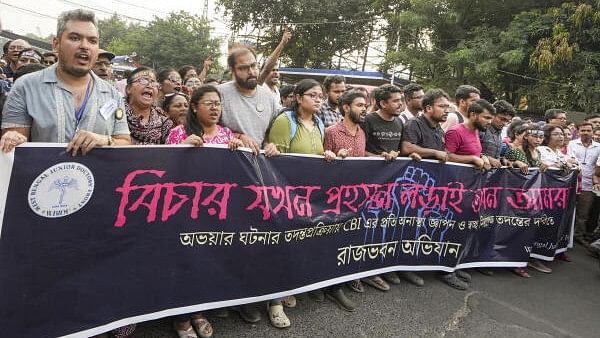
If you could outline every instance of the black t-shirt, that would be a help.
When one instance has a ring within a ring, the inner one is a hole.
[[[366,151],[378,155],[384,152],[399,151],[401,139],[402,139],[403,127],[402,121],[396,116],[393,121],[387,121],[380,117],[378,113],[371,113],[366,116],[364,123],[361,124],[361,128],[364,130],[366,137]]]
[[[414,119],[409,120],[404,131],[403,140],[411,143],[423,148],[433,149],[437,150],[444,151],[444,132],[438,123],[435,127],[432,128],[425,116],[422,115]]]

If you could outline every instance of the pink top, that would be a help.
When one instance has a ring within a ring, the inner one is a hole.
[[[478,130],[469,130],[463,123],[451,127],[446,131],[445,138],[445,147],[448,152],[459,155],[471,155],[479,157],[482,151],[482,147],[480,142]]]
[[[207,138],[207,135],[203,136],[204,142],[208,144],[228,144],[230,140],[234,138],[232,131],[228,128],[217,125],[217,135],[211,138]],[[183,125],[179,125],[171,130],[166,140],[166,144],[179,144],[183,143],[188,136]]]

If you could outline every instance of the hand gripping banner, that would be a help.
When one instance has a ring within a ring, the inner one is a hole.
[[[282,156],[271,158],[215,147],[130,147],[95,150],[86,156],[71,157],[60,145],[40,144],[18,147],[13,155],[0,154],[0,327],[5,337],[41,337],[94,335],[127,324],[168,316],[277,298],[388,271],[453,270],[457,268],[525,266],[530,256],[550,260],[570,245],[575,197],[576,173],[531,170],[526,176],[509,168],[482,172],[469,166],[403,159],[389,162],[378,159],[349,159],[327,162],[316,156]]]

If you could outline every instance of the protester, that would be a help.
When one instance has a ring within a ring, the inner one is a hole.
[[[537,148],[540,153],[542,163],[546,165],[549,168],[559,169],[567,171],[577,169],[578,165],[577,160],[565,155],[561,150],[564,144],[565,135],[562,127],[553,124],[549,124],[544,127],[544,139],[541,146]]]
[[[259,74],[258,79],[258,84],[264,86],[274,96],[276,100],[280,100],[280,94],[278,88],[280,84],[279,77],[279,70],[276,66],[282,52],[285,47],[289,42],[292,36],[291,30],[285,28],[281,40],[273,52],[269,56],[263,65]]]
[[[268,138],[277,148],[281,153],[294,153],[324,155],[327,160],[335,159],[336,155],[330,151],[324,149],[325,128],[322,122],[316,115],[320,108],[323,101],[323,91],[321,86],[317,81],[309,79],[299,81],[295,88],[294,93],[296,100],[291,109],[278,115],[271,126]],[[277,299],[269,302],[268,307],[271,322],[274,327],[283,328],[290,326],[290,321],[283,309],[282,299]],[[347,299],[340,286],[336,286],[327,294],[332,298],[345,310],[353,311],[355,307],[349,299]],[[317,298],[321,299],[320,291],[316,291],[312,294],[318,294]]]
[[[318,116],[322,121],[326,127],[333,125],[341,119],[341,116],[338,111],[338,100],[346,90],[346,82],[343,76],[336,75],[334,76],[327,76],[322,83],[325,90],[326,100],[322,105]]]
[[[410,156],[417,161],[422,158],[439,160],[443,163],[448,160],[448,154],[444,147],[444,140],[445,136],[440,124],[446,121],[448,115],[450,110],[449,97],[442,89],[433,89],[425,93],[422,102],[423,110],[423,114],[415,119],[409,120],[405,128],[402,140],[401,151],[403,155]]]
[[[99,36],[95,14],[90,11],[78,9],[61,13],[58,18],[57,33],[52,43],[54,50],[58,51],[59,59],[57,63],[43,70],[29,75],[16,82],[6,102],[2,118],[2,136],[0,146],[4,152],[10,152],[16,146],[27,141],[38,142],[68,143],[67,152],[74,156],[80,153],[84,155],[97,146],[125,145],[130,143],[129,132],[126,121],[123,117],[123,108],[118,92],[99,78],[91,71],[93,64],[97,57]],[[125,337],[135,331],[135,325],[129,325],[112,331],[114,336]],[[65,117],[74,112],[76,118]]]
[[[188,100],[188,96],[183,93],[176,92],[174,93],[168,94],[165,96],[162,108],[166,114],[173,122],[175,126],[183,125],[187,118],[189,105]],[[219,116],[220,114],[220,106],[219,108]]]
[[[446,150],[444,146],[444,132],[440,125],[441,123],[445,122],[450,112],[450,107],[449,96],[441,89],[434,89],[428,91],[424,96],[422,100],[423,114],[417,118],[409,120],[404,131],[401,148],[402,154],[410,157],[417,161],[423,158],[428,159],[436,159],[443,163],[449,160],[450,155]],[[472,277],[467,273],[457,269],[455,272],[440,274],[441,280],[452,287],[461,290],[466,290]]]
[[[236,133],[240,134],[239,138],[243,141],[245,146],[251,148],[256,155],[263,145],[265,134],[270,123],[279,111],[281,107],[271,94],[263,87],[257,85],[258,71],[255,52],[247,47],[239,47],[231,51],[228,57],[228,66],[235,80],[218,86],[222,99],[222,124],[228,127]],[[267,157],[278,153],[277,149],[274,144],[266,142],[264,147]]]
[[[231,129],[238,138],[243,142],[244,146],[250,148],[257,156],[264,144],[265,156],[273,156],[279,153],[274,143],[264,142],[265,135],[270,123],[274,119],[280,108],[279,104],[265,88],[257,85],[258,69],[255,52],[247,47],[239,47],[231,50],[227,60],[228,66],[233,76],[233,81],[222,84],[217,87],[221,95],[222,103],[222,125]],[[250,323],[260,322],[261,315],[252,304],[245,304],[237,308],[242,319]],[[281,324],[285,326],[287,316],[281,316]]]
[[[52,52],[46,52],[42,54],[42,64],[47,65],[45,66],[50,66],[57,62],[58,61],[58,57],[56,53]]]
[[[195,67],[191,65],[185,65],[180,68],[178,72],[183,82],[187,81],[190,78],[197,78],[198,76],[197,71]]]
[[[542,158],[538,147],[541,145],[544,138],[544,132],[537,124],[526,124],[526,133],[522,143],[522,145],[513,147],[506,155],[506,158],[511,162],[513,167],[517,168],[524,174],[528,174],[531,167],[538,167],[541,172],[545,171],[548,166],[542,162]],[[531,267],[540,272],[547,273],[551,273],[552,269],[537,259],[531,258],[527,266]],[[521,277],[529,277],[529,275],[523,267],[512,270]]]
[[[563,148],[566,152],[566,148],[571,140],[572,140],[573,133],[570,127],[566,126],[562,126],[563,131],[564,135]]]
[[[133,144],[147,145],[148,144],[165,144],[168,135],[174,124],[172,120],[162,114],[162,111],[154,105],[157,97],[159,84],[156,80],[155,72],[150,68],[143,66],[135,69],[127,79],[127,88],[126,86],[127,100],[125,105],[127,120],[131,134]]]
[[[442,128],[446,131],[451,127],[457,124],[463,123],[464,121],[468,119],[468,109],[472,103],[479,99],[480,99],[480,91],[476,88],[472,86],[468,85],[462,85],[457,88],[455,96],[456,103],[457,107],[457,111],[453,113],[448,115],[446,122],[442,124]]]
[[[521,144],[513,144],[513,147],[509,150],[505,156],[511,162],[513,167],[519,169],[524,174],[528,174],[529,168],[532,167],[539,167],[540,171],[544,171],[546,167],[541,161],[541,156],[537,148],[537,147],[541,145],[544,135],[543,131],[537,124],[525,124],[526,127],[523,140]]]
[[[593,130],[593,139],[595,142],[599,142],[600,144],[600,128],[598,128]]]
[[[188,77],[185,81],[184,85],[190,93],[192,92],[201,86],[202,86],[202,81],[197,77]]]
[[[274,143],[278,150],[282,153],[324,154],[325,150],[323,146],[323,142],[325,135],[325,129],[322,122],[316,115],[320,108],[323,101],[323,91],[321,86],[317,81],[305,79],[299,82],[294,90],[294,94],[296,101],[291,110],[281,114],[275,119],[269,133],[269,141]]]
[[[586,122],[588,122],[592,124],[594,130],[599,129],[600,127],[600,113],[593,113],[587,115],[584,120]]]
[[[22,67],[29,64],[41,64],[42,60],[42,54],[38,51],[32,48],[27,48],[19,52],[16,67],[17,72],[21,67]],[[14,77],[13,80],[14,82]]]
[[[482,169],[491,169],[490,160],[485,156],[481,155],[482,148],[479,137],[479,132],[486,130],[493,120],[495,113],[495,108],[487,101],[483,99],[478,99],[469,106],[467,118],[464,122],[451,127],[446,131],[445,138],[445,147],[449,154],[449,161],[468,164],[472,164],[476,167]]]
[[[506,101],[503,100],[499,100],[494,102],[493,106],[496,111],[493,119],[488,127],[484,130],[479,132],[479,136],[482,148],[482,154],[486,156],[492,168],[498,168],[502,166],[502,152],[503,144],[501,134],[503,129],[512,119],[515,115],[514,107]]]
[[[111,87],[103,82],[90,71],[97,56],[98,48],[98,35],[96,19],[93,12],[82,10],[73,10],[61,14],[58,21],[57,35],[53,40],[53,49],[58,51],[60,57],[57,64],[28,76],[15,83],[4,107],[2,122],[3,135],[0,141],[0,147],[5,152],[9,152],[16,146],[27,141],[34,142],[43,142],[68,143],[67,151],[74,155],[78,153],[85,154],[97,146],[129,144],[130,140],[126,120],[118,117],[123,111],[119,94]],[[75,112],[75,118],[63,118],[68,114]],[[70,36],[77,36],[79,39],[71,39]],[[56,113],[47,114],[51,111]]]
[[[197,146],[201,146],[204,144],[228,144],[231,149],[236,149],[242,145],[242,141],[234,137],[233,132],[228,128],[218,124],[221,114],[221,98],[219,92],[214,86],[204,85],[194,91],[191,98],[189,111],[184,122],[171,130],[166,142],[168,144],[191,144]],[[191,315],[191,322],[189,315],[176,316],[174,325],[179,337],[191,338],[196,337],[194,331],[201,337],[206,338],[211,337],[213,333],[213,329],[210,323],[200,311]],[[165,105],[169,101],[175,100],[175,98],[183,98],[187,104],[187,98],[181,93],[174,93],[165,97]]]
[[[561,126],[565,126],[567,121],[567,116],[565,111],[561,109],[547,109],[544,115],[545,121],[545,122],[549,124],[557,125]]]
[[[9,63],[4,67],[2,68],[4,75],[8,78],[13,78],[14,73],[17,69],[17,64],[20,52],[25,49],[30,49],[31,45],[26,41],[21,39],[17,39],[10,42],[5,53],[7,55],[6,60]]]
[[[367,156],[380,156],[390,161],[394,160],[399,156],[403,131],[403,123],[399,116],[402,111],[403,103],[402,90],[396,86],[389,84],[378,87],[374,92],[375,104],[379,110],[366,116],[361,126],[366,135],[366,152]],[[366,278],[362,281],[382,291],[386,291],[390,289],[388,282],[394,284],[401,284],[400,277],[401,277],[415,285],[420,286],[424,286],[424,280],[419,276],[413,272],[407,271],[397,273],[393,272],[385,273],[383,276],[385,280],[377,276]]]
[[[574,156],[578,161],[582,170],[581,192],[577,196],[574,240],[583,245],[588,245],[591,236],[591,232],[595,229],[595,224],[588,224],[594,198],[594,194],[592,190],[593,183],[592,182],[597,161],[600,154],[600,143],[593,141],[592,134],[592,123],[588,122],[583,122],[578,125],[578,130],[580,138],[570,142],[568,148],[568,152]]]
[[[422,107],[421,102],[424,95],[423,87],[421,85],[414,83],[410,83],[403,87],[403,92],[405,103],[406,108],[399,116],[405,126],[409,119],[417,118],[422,112]]]
[[[283,87],[279,90],[280,96],[281,105],[285,108],[291,108],[294,101],[295,101],[293,92],[296,86],[292,85],[287,85]]]
[[[161,70],[158,74],[159,91],[155,101],[156,106],[162,106],[163,101],[166,94],[170,94],[174,92],[178,92],[182,91],[182,80],[179,74],[175,69],[171,68],[166,68]]]
[[[113,81],[112,64],[112,60],[116,55],[105,50],[100,49],[99,52],[98,57],[93,68],[94,73],[104,80],[109,81]]]
[[[403,125],[401,119],[398,117],[401,112],[402,102],[402,90],[394,85],[388,84],[381,86],[374,91],[375,103],[378,109],[375,113],[367,115],[364,122],[361,126],[367,136],[366,152],[368,156],[381,156],[389,160],[393,160],[399,155],[401,136],[402,138]]]

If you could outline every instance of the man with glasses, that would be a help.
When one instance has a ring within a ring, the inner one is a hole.
[[[501,159],[501,155],[503,143],[501,134],[503,129],[515,116],[515,109],[511,104],[504,100],[497,100],[493,105],[496,111],[496,114],[490,124],[486,129],[479,132],[479,136],[482,148],[482,153],[488,158],[491,168],[498,168],[502,166]]]
[[[274,144],[264,142],[267,130],[270,123],[280,110],[280,105],[266,88],[258,85],[258,66],[255,52],[248,47],[239,47],[231,51],[226,60],[234,80],[218,86],[222,99],[222,124],[238,134],[245,146],[251,148],[257,155],[264,144],[265,153],[270,156],[278,153]]]
[[[443,163],[449,160],[450,154],[446,151],[444,143],[444,131],[439,125],[446,121],[451,109],[448,94],[441,89],[432,89],[425,94],[422,100],[423,114],[416,118],[408,121],[404,131],[401,148],[403,155],[409,156],[415,160],[426,159],[436,159]],[[465,290],[469,288],[470,275],[464,271],[457,270],[456,272],[448,273],[440,273],[440,279],[451,287],[461,290]]]
[[[106,50],[99,49],[98,57],[96,61],[92,70],[99,77],[104,80],[108,81],[112,81],[113,77],[112,70],[112,63],[111,65],[112,60],[116,55]]]
[[[4,73],[7,78],[13,78],[14,73],[17,69],[17,65],[19,54],[22,50],[31,48],[31,45],[26,41],[21,39],[17,39],[13,41],[8,45],[6,61],[9,63],[2,69]]]
[[[9,152],[16,146],[27,141],[40,142],[69,143],[66,151],[74,155],[80,152],[84,155],[96,146],[109,146],[115,144],[130,144],[129,130],[124,115],[124,107],[120,96],[114,88],[91,72],[98,53],[98,40],[97,22],[93,12],[85,10],[74,10],[61,13],[58,20],[57,34],[53,41],[53,49],[58,51],[60,57],[58,63],[43,70],[24,77],[15,83],[5,105],[2,118],[2,136],[0,146],[4,152]]]
[[[591,233],[594,229],[588,225],[594,198],[593,187],[599,187],[600,182],[594,182],[594,175],[598,158],[600,154],[600,143],[593,141],[593,127],[591,123],[587,122],[583,122],[578,125],[578,130],[580,138],[570,142],[568,146],[568,153],[573,155],[579,161],[582,175],[581,190],[580,194],[577,196],[575,226],[575,232],[574,239],[579,243],[587,246],[589,242]]]
[[[563,127],[564,126],[566,126],[567,120],[567,116],[565,111],[561,109],[548,109],[545,113],[545,119],[546,123]]]
[[[409,120],[417,117],[422,114],[422,107],[421,102],[424,95],[423,87],[421,85],[414,83],[410,83],[403,88],[403,91],[406,108],[404,110],[399,116],[405,126]]]

